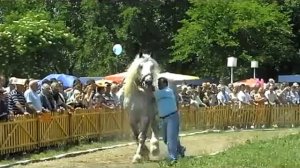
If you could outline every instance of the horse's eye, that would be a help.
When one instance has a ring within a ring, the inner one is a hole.
[[[141,69],[142,69],[143,66],[141,65],[140,64],[138,68]]]

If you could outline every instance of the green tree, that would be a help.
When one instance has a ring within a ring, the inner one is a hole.
[[[291,39],[293,35],[288,14],[279,12],[279,7],[275,4],[269,4],[251,0],[230,0],[226,1],[220,0],[191,0],[192,6],[186,14],[190,17],[182,21],[183,25],[174,39],[175,42],[172,62],[179,61],[191,66],[185,70],[200,76],[212,76],[219,77],[228,75],[226,64],[227,57],[234,56],[238,58],[238,64],[237,73],[242,77],[249,77],[250,71],[250,61],[253,59],[260,61],[260,67],[269,67],[272,69],[278,70],[282,61],[291,59],[294,51]]]
[[[51,72],[70,73],[73,67],[72,62],[73,53],[76,46],[76,39],[73,35],[69,33],[63,22],[53,22],[49,21],[49,15],[46,13],[36,12],[30,12],[25,14],[16,20],[6,20],[5,23],[0,25],[0,59],[2,63],[1,68],[6,75],[11,76],[35,77],[38,78],[48,74]]]

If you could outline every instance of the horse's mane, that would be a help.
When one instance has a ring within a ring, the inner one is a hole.
[[[147,54],[143,54],[140,58],[138,54],[127,70],[127,74],[125,79],[124,82],[125,82],[124,87],[124,95],[125,97],[129,97],[137,88],[136,82],[135,82],[138,77],[139,71],[138,69],[140,64],[144,62],[151,61],[154,65],[153,77],[154,79],[154,84],[156,84],[157,79],[160,72],[159,66],[157,62],[149,55]]]

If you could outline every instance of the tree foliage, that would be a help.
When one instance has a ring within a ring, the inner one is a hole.
[[[175,43],[173,57],[173,61],[182,61],[191,65],[189,71],[206,76],[226,76],[226,65],[227,57],[234,56],[238,58],[238,64],[240,65],[237,69],[240,75],[246,74],[249,69],[251,60],[258,60],[262,67],[266,67],[279,68],[280,62],[291,59],[291,56],[294,51],[291,39],[293,36],[289,18],[287,14],[279,11],[279,7],[275,4],[262,3],[258,1],[246,0],[230,0],[226,1],[220,0],[203,0],[205,1],[192,0],[192,6],[187,13],[190,18],[183,20],[183,26],[174,39]]]
[[[0,0],[0,57],[2,73],[6,75],[40,77],[52,72],[75,74],[79,76],[101,76],[124,71],[139,51],[149,52],[160,64],[162,69],[175,72],[214,77],[228,76],[228,69],[225,64],[228,56],[238,57],[238,67],[235,72],[241,77],[247,77],[251,74],[250,67],[250,60],[255,59],[260,61],[260,70],[259,74],[265,77],[273,76],[279,73],[298,73],[300,68],[293,63],[300,60],[300,56],[295,53],[300,47],[300,27],[299,23],[300,13],[300,4],[298,0],[173,0],[166,1],[158,0],[144,1],[138,0],[134,1],[68,0],[53,0],[49,1],[33,0]],[[113,54],[112,49],[113,45],[119,43],[123,46],[124,52],[118,57]]]
[[[29,12],[22,16],[17,20],[7,20],[5,24],[0,25],[0,59],[2,63],[1,68],[6,75],[11,75],[39,77],[54,71],[66,71],[71,67],[72,61],[72,53],[76,44],[76,39],[65,27],[63,23],[57,23],[49,22],[49,16],[44,13],[39,13]]]

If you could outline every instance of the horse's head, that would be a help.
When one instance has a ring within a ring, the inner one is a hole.
[[[159,67],[157,63],[150,55],[146,54],[139,54],[135,59],[131,65],[128,70],[128,74],[125,80],[125,84],[129,87],[127,87],[128,92],[129,92],[133,91],[128,88],[130,88],[129,86],[132,85],[133,83],[139,87],[143,88],[144,89],[148,89],[153,88],[154,85],[156,85],[157,76],[159,72]]]
[[[156,72],[155,71],[156,65],[157,63],[150,57],[151,56],[146,54],[142,54],[138,56],[140,57],[141,61],[138,66],[138,76],[137,81],[141,86],[145,88],[149,88],[153,86],[154,84],[154,76]]]

